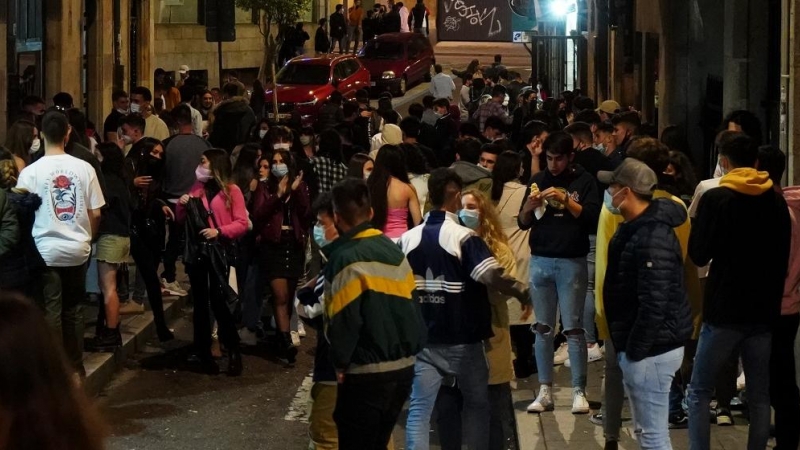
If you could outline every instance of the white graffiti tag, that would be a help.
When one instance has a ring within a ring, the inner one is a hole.
[[[502,26],[500,20],[495,18],[497,7],[490,8],[485,8],[481,11],[476,5],[467,5],[464,0],[450,0],[444,2],[445,10],[446,14],[454,11],[462,18],[469,20],[469,23],[474,26],[482,26],[488,22],[489,26],[487,33],[488,37],[494,36],[502,32]],[[444,24],[447,28],[447,23]]]
[[[445,20],[444,22],[444,26],[446,30],[447,31],[457,31],[459,28],[461,19],[457,17],[452,16],[448,16]]]

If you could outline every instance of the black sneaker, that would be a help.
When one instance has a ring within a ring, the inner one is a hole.
[[[603,424],[603,414],[601,413],[596,413],[589,416],[589,421],[594,424],[600,426],[604,425]]]
[[[120,332],[118,328],[114,329],[109,329],[104,327],[101,333],[85,341],[84,348],[89,352],[113,352],[122,345],[122,341]]]
[[[674,414],[669,414],[669,429],[684,429],[688,427],[688,416],[685,412],[681,411]]]

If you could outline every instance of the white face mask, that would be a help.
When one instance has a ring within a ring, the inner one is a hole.
[[[311,142],[311,136],[304,135],[306,136],[300,136],[300,140],[301,144],[305,146],[310,144]]]
[[[41,146],[41,142],[39,138],[35,138],[32,142],[31,146],[28,153],[32,154],[36,153],[39,150]]]
[[[126,109],[117,108],[117,109],[115,110],[121,114],[126,115],[128,114],[128,110]]]
[[[122,134],[121,139],[125,145],[129,145],[132,143],[132,139],[130,136]]]
[[[131,103],[130,107],[130,111],[133,113],[138,113],[141,111],[141,107],[139,104],[135,103]]]
[[[277,143],[273,145],[273,149],[278,150],[288,150],[291,148],[291,144],[289,143]]]
[[[263,130],[259,130],[259,136],[262,140],[265,137],[268,131],[269,130],[265,130],[261,129]]]

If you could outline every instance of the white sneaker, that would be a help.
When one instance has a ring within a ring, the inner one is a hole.
[[[599,344],[595,344],[591,347],[587,347],[587,362],[589,363],[597,361],[603,359],[604,355]],[[569,358],[564,362],[564,366],[568,368],[572,366]]]
[[[539,393],[536,399],[526,408],[528,413],[539,413],[554,410],[554,405],[550,391],[550,387],[546,385],[542,385],[540,388]]]
[[[564,362],[568,360],[569,356],[568,351],[568,346],[566,342],[561,344],[559,348],[555,351],[554,356],[554,365],[559,365],[564,364]]]
[[[741,391],[745,390],[746,386],[745,374],[746,373],[742,372],[737,379],[736,382],[737,391]]]
[[[586,398],[583,390],[579,388],[573,388],[573,397],[572,414],[589,414],[590,410],[589,404]]]
[[[300,338],[305,337],[307,336],[306,331],[304,327],[304,325],[302,321],[299,321],[297,327],[297,332]]]
[[[249,330],[248,328],[244,327],[239,330],[238,332],[240,339],[241,344],[247,346],[257,346],[257,337],[255,332]]]
[[[181,287],[177,280],[169,283],[164,279],[162,277],[161,282],[162,293],[166,293],[170,295],[179,296],[185,296],[189,293]]]

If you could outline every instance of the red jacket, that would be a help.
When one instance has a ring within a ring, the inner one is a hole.
[[[239,187],[233,184],[229,185],[230,197],[230,206],[227,205],[227,199],[224,191],[220,191],[212,200],[210,205],[210,209],[213,213],[214,219],[219,226],[214,227],[211,219],[209,216],[209,228],[213,228],[218,228],[222,236],[230,240],[235,240],[241,237],[246,233],[248,226],[248,216],[243,195]],[[204,184],[196,181],[190,190],[189,195],[192,197],[202,198],[205,206],[209,207],[205,197]],[[176,220],[181,223],[185,220],[186,210],[184,205],[179,202],[176,207]]]
[[[289,206],[291,213],[291,222],[296,242],[300,245],[305,245],[308,230],[310,226],[310,198],[308,188],[305,182],[301,181],[298,189],[289,193],[282,198],[278,198],[277,194],[269,193],[268,183],[260,182],[253,195],[253,215],[254,229],[257,234],[257,240],[261,242],[279,243],[281,238],[281,229],[284,219],[284,207]]]

